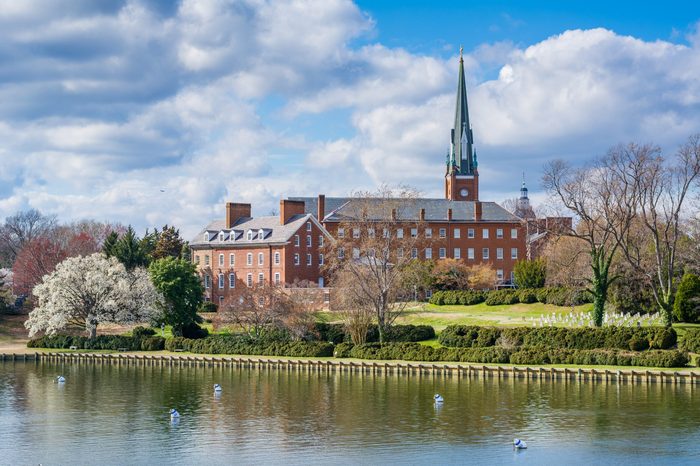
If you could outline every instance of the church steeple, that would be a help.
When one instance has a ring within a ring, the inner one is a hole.
[[[473,150],[473,135],[469,119],[468,106],[464,71],[463,52],[462,46],[460,49],[460,55],[457,94],[454,125],[451,134],[451,143],[455,154],[454,159],[455,169],[458,175],[470,175],[474,173]]]
[[[460,53],[457,94],[454,125],[451,131],[450,149],[447,161],[447,170],[445,178],[445,197],[450,200],[471,201],[478,201],[478,171],[472,130],[469,118],[464,67],[463,50],[460,46]]]

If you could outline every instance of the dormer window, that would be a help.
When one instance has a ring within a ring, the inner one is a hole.
[[[224,234],[225,233],[221,232],[219,234],[219,241],[224,241]]]
[[[206,232],[204,234],[204,241],[209,241],[209,234],[210,233]]]
[[[261,228],[261,230],[259,230],[258,234],[258,238],[259,240],[263,240],[264,238],[264,232]]]
[[[247,236],[248,241],[251,241],[253,238],[253,233],[252,231],[248,231]]]

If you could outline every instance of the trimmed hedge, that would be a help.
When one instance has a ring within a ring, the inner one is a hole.
[[[414,343],[392,343],[381,345],[377,343],[369,343],[352,347],[348,352],[344,346],[342,357],[349,357],[365,359],[398,360],[436,362],[455,362],[531,364],[562,364],[664,367],[683,367],[690,361],[687,352],[677,350],[636,352],[606,349],[596,349],[588,350],[534,347],[523,347],[516,349],[510,349],[498,346],[475,348],[434,348]]]
[[[521,327],[507,328],[452,325],[443,330],[438,339],[443,346],[452,347],[486,347],[498,345],[509,347],[528,346],[539,346],[551,348],[585,349],[619,349],[639,351],[649,349],[668,349],[674,347],[677,342],[677,335],[674,329],[663,327],[646,327],[638,328],[624,327],[578,328],[556,327]]]
[[[182,350],[194,353],[215,354],[230,354],[303,357],[322,357],[333,356],[334,344],[323,342],[293,341],[273,342],[255,342],[245,337],[230,335],[215,335],[200,339],[189,339],[182,337],[175,337],[166,341],[165,349],[171,351]]]
[[[488,305],[507,305],[519,303],[529,304],[536,302],[561,306],[579,305],[592,302],[592,296],[584,290],[562,287],[523,289],[512,289],[492,290],[487,292],[474,290],[448,291],[438,291],[433,294],[429,302],[436,305],[474,305],[484,302]]]
[[[92,339],[82,336],[56,335],[46,336],[30,340],[26,345],[31,348],[56,348],[67,349],[75,345],[78,349],[99,350],[115,350],[124,349],[132,351],[156,351],[165,349],[165,339],[158,336],[142,336],[101,335]]]
[[[516,304],[520,302],[519,298],[519,294],[517,290],[511,289],[503,289],[501,290],[494,290],[489,292],[485,302],[486,306],[501,305],[509,305]]]
[[[423,325],[393,325],[388,330],[386,336],[386,340],[392,342],[413,342],[429,340],[435,338],[436,334],[433,326]],[[337,344],[344,342],[350,341],[350,337],[345,331],[344,324],[340,323],[315,323],[314,331],[319,341],[330,342]],[[367,333],[367,342],[375,342],[379,341],[379,334],[377,325],[371,325]]]
[[[696,353],[700,353],[700,328],[690,328],[692,329],[687,329],[683,338],[680,342],[679,347],[684,350]]]
[[[431,304],[442,305],[473,305],[481,303],[486,300],[487,293],[482,291],[472,290],[465,290],[461,291],[438,291],[433,294],[429,301]]]

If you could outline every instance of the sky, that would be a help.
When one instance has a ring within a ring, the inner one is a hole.
[[[254,215],[267,215],[278,209],[279,199],[290,196],[345,196],[359,190],[373,190],[382,184],[414,186],[429,198],[443,196],[445,163],[454,111],[460,44],[463,48],[470,115],[479,162],[481,199],[499,202],[517,196],[523,172],[534,203],[543,201],[540,183],[543,164],[556,158],[582,164],[621,142],[655,143],[670,154],[700,127],[700,2],[664,2],[584,1],[347,1],[184,0],[178,1],[117,0],[0,0],[0,219],[31,207],[66,221],[88,218],[134,225],[141,232],[170,223],[190,238],[212,219],[223,217],[225,201],[252,202]]]

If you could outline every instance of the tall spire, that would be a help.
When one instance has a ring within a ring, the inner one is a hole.
[[[463,49],[460,45],[460,54],[458,84],[456,105],[454,126],[452,132],[452,145],[454,149],[454,159],[458,173],[464,175],[470,175],[474,172],[473,149],[473,135],[469,119],[467,97],[464,72]]]

